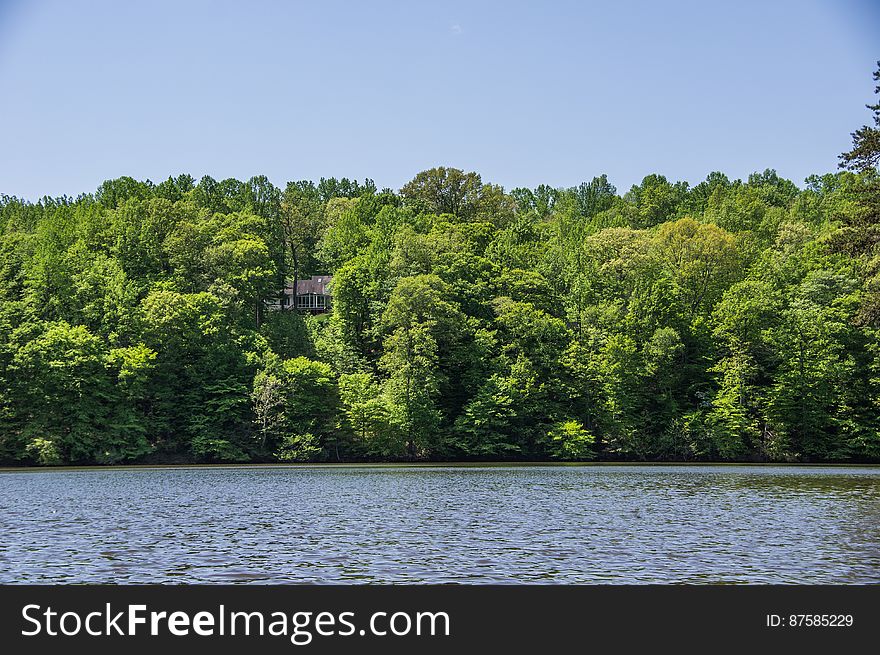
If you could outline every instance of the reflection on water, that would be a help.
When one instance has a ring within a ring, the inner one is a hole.
[[[880,583],[880,469],[728,466],[426,467],[354,466],[350,467],[244,467],[33,471],[0,473],[0,582],[224,582],[228,583],[343,582],[408,583]]]

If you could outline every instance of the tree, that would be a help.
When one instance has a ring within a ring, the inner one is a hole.
[[[156,354],[155,371],[151,377],[148,391],[150,431],[160,452],[181,450],[210,461],[227,461],[245,459],[252,419],[248,394],[255,372],[249,357],[237,343],[219,299],[211,293],[185,294],[158,287],[141,302],[136,336]]]
[[[126,175],[117,179],[104,181],[99,187],[95,195],[96,200],[104,206],[112,209],[131,199],[138,200],[145,200],[153,194],[153,184],[148,180],[142,183]]]
[[[826,461],[880,459],[880,234],[877,217],[880,180],[871,150],[877,125],[857,132],[843,172],[810,176],[803,190],[770,168],[736,181],[716,171],[695,187],[651,174],[621,198],[604,174],[576,187],[503,190],[459,169],[437,168],[420,173],[398,193],[345,178],[290,182],[282,191],[262,175],[243,180],[178,175],[157,184],[125,177],[108,181],[93,195],[27,201],[0,194],[0,462],[67,463],[490,459],[581,459]],[[312,274],[332,274],[332,311],[314,315],[273,309],[284,286]]]
[[[626,200],[633,204],[636,210],[634,227],[642,228],[654,226],[666,221],[676,218],[676,209],[686,196],[688,184],[681,182],[674,185],[668,182],[665,176],[653,174],[645,177],[639,185],[634,185],[626,195]]]
[[[416,211],[437,214],[450,214],[464,221],[474,220],[479,214],[496,223],[504,222],[512,214],[513,204],[500,187],[482,182],[479,174],[472,172],[467,173],[455,168],[437,167],[419,173],[416,177],[401,188],[400,194],[404,201]]]
[[[589,183],[585,182],[569,191],[574,195],[580,214],[585,217],[591,218],[602,212],[611,208],[617,196],[616,188],[608,180],[607,175],[603,174],[598,177],[594,177]]]
[[[254,379],[253,390],[251,396],[253,404],[256,424],[258,428],[259,444],[260,451],[265,452],[270,443],[275,445],[283,436],[286,422],[285,407],[286,399],[282,378],[275,372],[265,369],[260,371]]]
[[[252,235],[244,234],[227,240],[217,240],[205,253],[209,267],[213,274],[214,282],[211,287],[215,291],[225,287],[231,291],[231,301],[245,307],[252,307],[255,327],[259,329],[262,318],[262,304],[264,299],[273,294],[273,283],[276,279],[276,274],[267,244],[261,239]]]
[[[389,415],[379,382],[369,373],[340,374],[339,381],[339,390],[341,407],[347,427],[351,430],[357,442],[358,449],[371,456],[385,456],[394,455],[396,450],[393,440],[389,440]]]
[[[369,227],[364,221],[359,210],[360,201],[343,198],[337,198],[327,203],[326,209],[327,225],[318,245],[319,259],[326,264],[326,270],[333,272],[362,252],[370,243]]]
[[[437,345],[426,324],[411,324],[399,327],[386,339],[380,367],[388,376],[384,388],[385,401],[389,414],[389,422],[396,438],[387,455],[410,459],[425,458],[438,448],[441,414],[437,406],[440,385],[438,368]]]
[[[724,230],[712,224],[701,224],[688,217],[662,225],[656,234],[655,243],[661,261],[682,294],[684,305],[693,317],[703,305],[712,306],[724,288],[734,280],[739,267],[737,246],[733,237]]]
[[[308,461],[333,457],[339,460],[339,443],[334,431],[337,408],[337,393],[331,370],[327,364],[301,357],[272,363],[256,375],[252,397],[260,432],[261,447],[273,451],[276,457],[283,461]]]
[[[877,248],[880,243],[880,178],[877,173],[880,162],[880,103],[866,106],[873,112],[874,126],[864,126],[852,133],[853,146],[851,150],[840,155],[840,167],[861,173],[860,179],[849,187],[849,194],[855,206],[849,211],[839,214],[840,228],[831,236],[831,245],[836,250],[862,259],[863,276],[867,290],[858,319],[861,323],[875,327],[880,326],[880,253]],[[873,73],[874,80],[880,83],[880,61],[878,61],[878,70]],[[880,94],[880,84],[875,86],[875,94]]]
[[[595,437],[586,430],[582,424],[575,420],[569,420],[555,423],[546,435],[546,447],[548,455],[554,459],[571,460],[591,460],[596,458],[594,449]]]
[[[781,306],[774,290],[768,283],[756,280],[745,280],[730,287],[713,311],[713,333],[722,355],[711,371],[719,375],[717,390],[707,419],[713,427],[713,443],[719,458],[736,459],[751,454],[764,458],[784,458],[787,454],[786,445],[770,424],[767,414],[765,388],[776,368],[775,353],[769,339],[770,330],[776,327],[778,314]]]
[[[145,454],[149,449],[146,439],[146,427],[136,405],[141,396],[145,378],[149,373],[155,353],[142,346],[107,351],[101,340],[82,326],[71,326],[62,321],[19,329],[12,337],[18,345],[7,370],[14,380],[10,394],[19,409],[17,413],[19,438],[27,454],[33,456],[38,463],[49,464],[90,462],[115,463]]]
[[[323,216],[322,207],[317,195],[317,190],[309,183],[291,183],[287,185],[283,195],[279,219],[280,234],[285,246],[285,253],[282,280],[289,279],[292,284],[294,298],[297,293],[297,281],[306,273],[313,269],[315,255],[323,224]]]
[[[840,155],[840,167],[867,173],[875,171],[880,163],[880,102],[866,107],[873,112],[874,126],[863,126],[852,133],[853,149]],[[880,60],[877,64],[878,68],[873,74],[873,78],[878,84],[875,88],[875,94],[880,95]]]
[[[853,406],[859,404],[852,394],[856,372],[853,354],[855,334],[852,319],[858,300],[854,293],[855,281],[826,270],[817,270],[809,274],[793,292],[788,306],[782,315],[782,321],[772,336],[773,344],[780,356],[779,368],[769,394],[768,411],[773,425],[787,441],[793,455],[811,460],[828,458],[834,453],[835,443],[847,430]]]
[[[195,187],[195,180],[190,174],[180,174],[176,178],[169,176],[168,179],[155,186],[154,193],[155,197],[165,199],[172,203],[178,202],[186,197],[192,192]]]

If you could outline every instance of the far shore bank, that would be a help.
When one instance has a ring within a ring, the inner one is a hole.
[[[581,462],[509,461],[505,462],[493,461],[470,462],[452,461],[430,462],[334,462],[202,463],[99,465],[43,466],[0,466],[0,473],[33,472],[57,472],[119,470],[225,469],[300,469],[391,468],[517,468],[540,467],[568,468],[575,467],[692,467],[707,468],[718,467],[743,468],[880,468],[880,462],[811,462],[807,463],[787,462],[710,462],[677,461],[661,462],[629,461],[589,461]]]

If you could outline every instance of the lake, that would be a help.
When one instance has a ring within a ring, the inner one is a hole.
[[[577,466],[265,466],[0,471],[0,583],[845,583],[880,583],[880,467],[679,466],[587,465]]]

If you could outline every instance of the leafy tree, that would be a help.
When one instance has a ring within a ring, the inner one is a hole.
[[[257,426],[260,451],[265,452],[270,444],[277,444],[284,436],[287,419],[285,411],[286,396],[282,376],[273,371],[264,369],[259,372],[255,378],[251,396],[254,408],[255,422]]]
[[[153,184],[148,180],[142,183],[128,176],[124,176],[113,180],[107,180],[100,185],[95,195],[96,200],[104,206],[112,209],[131,199],[138,200],[145,200],[153,195]]]
[[[140,398],[145,375],[155,354],[142,346],[107,352],[100,339],[83,327],[56,322],[19,329],[12,338],[18,345],[7,370],[13,380],[11,395],[21,409],[18,415],[18,438],[26,453],[34,457],[38,463],[49,464],[91,462],[114,463],[145,454],[149,449],[145,436],[145,428],[133,404]]]
[[[420,173],[398,192],[345,178],[290,182],[280,189],[260,174],[245,180],[173,176],[157,184],[126,177],[105,181],[94,194],[28,201],[0,195],[0,463],[67,463],[491,459],[588,460],[874,461],[880,459],[880,188],[875,125],[854,132],[852,150],[841,157],[842,172],[811,175],[802,188],[768,168],[739,181],[716,171],[694,187],[652,173],[621,197],[605,175],[568,189],[546,185],[507,192],[474,173],[440,166]],[[275,309],[282,289],[312,275],[331,275],[332,309],[317,316]]]
[[[837,274],[820,270],[809,274],[794,293],[789,305],[783,314],[781,324],[772,337],[780,358],[779,370],[769,395],[768,410],[775,425],[789,443],[795,456],[817,459],[828,458],[834,451],[833,441],[847,428],[846,423],[854,401],[850,390],[855,372],[855,363],[851,346],[853,337],[852,316],[857,305],[857,298],[853,293],[854,281]]]
[[[880,102],[867,106],[873,113],[874,126],[865,125],[852,133],[853,145],[851,150],[840,155],[840,167],[861,173],[860,178],[847,189],[853,204],[851,210],[839,213],[840,227],[831,237],[832,247],[853,257],[861,258],[862,270],[866,291],[859,314],[859,322],[876,327],[880,326],[880,249],[880,177],[877,172],[880,161]],[[874,80],[880,82],[880,61],[874,75]],[[875,94],[880,94],[880,83],[875,87]]]
[[[853,170],[858,170],[864,172],[874,172],[880,163],[880,102],[867,106],[873,113],[874,126],[864,126],[852,133],[853,149],[844,153],[840,156],[840,166]],[[880,94],[880,61],[877,62],[878,69],[874,72],[873,77],[878,84],[875,88],[875,94]]]
[[[300,357],[284,361],[281,367],[281,378],[285,401],[284,422],[284,433],[276,448],[278,459],[299,461],[330,458],[339,459],[339,445],[334,430],[334,420],[337,400],[335,386],[330,368],[327,364]]]
[[[570,460],[588,460],[595,459],[594,445],[595,437],[591,434],[576,420],[567,420],[553,425],[546,437],[546,448],[549,456],[555,459]]]
[[[747,280],[730,287],[713,311],[714,329],[713,334],[723,354],[712,371],[720,375],[719,389],[712,401],[712,408],[708,419],[713,428],[713,444],[718,456],[724,459],[742,458],[753,452],[758,457],[786,457],[787,445],[773,430],[768,421],[765,394],[761,392],[775,373],[776,357],[770,338],[771,331],[776,327],[780,304],[773,289],[766,282]]]
[[[313,270],[318,243],[324,222],[323,209],[314,186],[306,183],[291,183],[287,185],[283,195],[279,219],[279,232],[284,245],[285,257],[281,281],[288,279],[292,284],[295,297],[297,292],[297,282],[307,273]]]
[[[381,386],[372,374],[367,373],[340,374],[339,381],[340,401],[345,423],[353,435],[360,450],[370,456],[379,457],[396,454],[396,446],[390,431],[388,408],[382,395]]]
[[[666,221],[676,219],[676,209],[686,196],[687,192],[687,183],[670,184],[665,176],[652,174],[645,177],[639,185],[634,185],[627,194],[625,199],[629,201],[635,208],[634,223],[633,227],[641,228],[654,226]]]
[[[437,345],[427,326],[421,323],[398,327],[386,340],[380,367],[388,376],[384,389],[385,401],[389,414],[389,421],[393,436],[386,455],[413,459],[426,456],[432,448],[436,448],[441,424],[441,414],[438,407],[439,391]]]
[[[660,260],[676,286],[681,292],[684,305],[692,317],[705,305],[711,307],[723,291],[736,277],[738,269],[738,253],[735,241],[729,233],[712,224],[701,224],[688,217],[666,224],[660,227],[655,238],[655,242]]]
[[[462,220],[473,220],[478,214],[482,213],[495,222],[503,222],[512,212],[512,204],[499,187],[483,183],[479,174],[473,172],[467,173],[455,168],[438,167],[419,173],[416,177],[401,188],[400,195],[406,203],[418,211],[436,214],[450,214]]]

